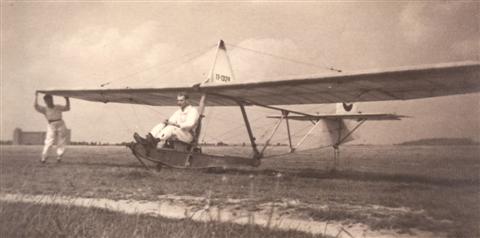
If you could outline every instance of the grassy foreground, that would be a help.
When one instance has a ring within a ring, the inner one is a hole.
[[[234,169],[223,171],[195,171],[168,169],[157,172],[143,170],[124,147],[70,147],[63,163],[57,164],[53,161],[43,165],[38,162],[41,147],[28,146],[23,147],[1,147],[0,186],[2,193],[46,194],[117,199],[135,199],[156,201],[160,195],[171,194],[180,195],[205,196],[208,191],[214,198],[223,199],[227,198],[248,199],[253,198],[259,203],[273,200],[291,202],[291,208],[304,214],[304,218],[319,221],[340,221],[346,224],[362,222],[374,229],[395,229],[405,232],[417,229],[439,233],[447,233],[449,237],[480,237],[480,146],[443,146],[438,147],[410,146],[374,146],[344,147],[342,153],[343,168],[335,173],[329,173],[326,169],[331,153],[321,151],[315,154],[302,154],[265,160],[259,168]],[[211,148],[227,153],[229,149],[236,153],[243,148]],[[275,177],[278,171],[282,172],[282,178]]]
[[[244,226],[233,224],[209,222],[205,223],[188,220],[176,220],[139,215],[128,215],[95,208],[83,208],[71,206],[46,205],[15,203],[2,203],[0,205],[0,231],[1,237],[103,237],[125,238],[156,237],[183,238],[244,237],[286,237],[299,238],[322,237],[296,231],[277,231],[252,225]]]

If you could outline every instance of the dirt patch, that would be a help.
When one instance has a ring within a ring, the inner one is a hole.
[[[336,237],[372,237],[376,238],[399,237],[405,238],[414,237],[442,237],[446,235],[416,230],[406,233],[400,233],[394,230],[370,230],[368,226],[359,223],[346,225],[339,222],[322,222],[309,219],[303,214],[299,213],[297,207],[306,205],[296,201],[286,201],[256,204],[248,200],[236,199],[214,200],[207,197],[165,195],[159,196],[159,201],[133,200],[115,200],[99,198],[87,198],[63,196],[47,195],[1,194],[0,200],[7,202],[20,202],[46,204],[53,204],[100,208],[130,214],[145,214],[177,219],[191,219],[195,221],[213,221],[228,222],[240,224],[255,224],[275,229],[288,230],[292,229],[317,234],[324,234]],[[368,207],[367,209],[377,209],[381,211],[412,212],[407,208],[400,209]],[[357,205],[355,209],[360,209]]]

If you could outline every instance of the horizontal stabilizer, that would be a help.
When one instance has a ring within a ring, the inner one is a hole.
[[[356,114],[330,114],[308,115],[290,115],[285,117],[292,120],[307,121],[316,121],[322,119],[338,120],[342,119],[349,120],[400,120],[408,116],[392,114],[378,113],[358,113]],[[274,115],[272,116],[266,116],[269,118],[280,118],[283,116]]]

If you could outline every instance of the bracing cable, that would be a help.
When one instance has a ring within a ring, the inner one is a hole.
[[[104,83],[100,84],[100,88],[108,85],[114,82],[119,82],[124,80],[129,79],[133,76],[146,72],[159,67],[173,63],[180,60],[181,59],[197,53],[200,51],[204,54],[204,49],[210,49],[212,48],[211,44],[210,46],[203,48],[202,49],[193,51],[183,55],[176,59],[164,61],[164,62],[154,65],[138,71],[117,78]]]
[[[209,47],[208,49],[204,51],[200,51],[200,52],[192,56],[181,62],[181,64],[177,66],[174,66],[162,72],[158,75],[156,76],[163,76],[177,68],[183,65],[184,65],[189,62],[194,60],[194,59],[198,58],[203,55],[210,51],[212,48],[213,47]],[[152,79],[145,82],[150,82],[155,79]]]
[[[139,119],[137,111],[136,111],[134,106],[131,104],[130,105],[130,106],[133,111],[135,118],[137,122],[137,129],[141,129],[143,132],[144,130],[143,126],[142,128],[139,128],[138,124],[139,125],[140,123],[140,119]]]
[[[256,50],[243,47],[236,45],[230,45],[229,43],[229,46],[240,49],[248,51],[255,53],[272,57],[287,61],[293,62],[299,64],[316,67],[318,68],[327,69],[339,73],[343,71],[341,70],[333,67],[325,66],[327,65],[321,66],[314,64],[293,59],[292,59],[285,57],[276,55],[269,53]]]

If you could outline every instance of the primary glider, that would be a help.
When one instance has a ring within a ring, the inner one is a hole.
[[[364,114],[352,110],[353,103],[358,102],[397,100],[405,100],[480,92],[480,62],[459,62],[398,68],[386,70],[376,70],[345,73],[344,72],[328,75],[315,75],[287,78],[270,81],[239,83],[235,80],[224,42],[220,40],[212,68],[206,81],[189,87],[145,88],[94,89],[72,90],[39,90],[39,92],[59,96],[69,97],[96,102],[138,104],[157,106],[175,106],[177,92],[184,91],[190,94],[190,99],[199,101],[199,111],[202,115],[205,106],[239,106],[247,129],[253,152],[253,160],[231,156],[216,156],[203,154],[197,144],[197,139],[190,145],[178,145],[171,149],[159,149],[149,150],[138,144],[131,144],[132,151],[137,158],[150,160],[168,166],[186,168],[200,168],[246,164],[258,166],[271,137],[269,138],[262,149],[258,149],[244,106],[254,105],[279,111],[280,115],[270,117],[278,119],[271,136],[276,130],[282,121],[286,121],[289,138],[290,152],[296,149],[290,139],[289,119],[313,122],[314,127],[323,122],[327,128],[335,128],[330,135],[337,158],[338,146],[346,141],[356,128],[347,130],[343,125],[345,120],[354,120],[362,123],[367,120],[399,120],[402,116],[391,114]],[[280,105],[311,104],[331,104],[336,102],[343,109],[342,113],[323,115],[315,115],[288,109]],[[200,117],[196,133],[198,137],[202,117]]]

